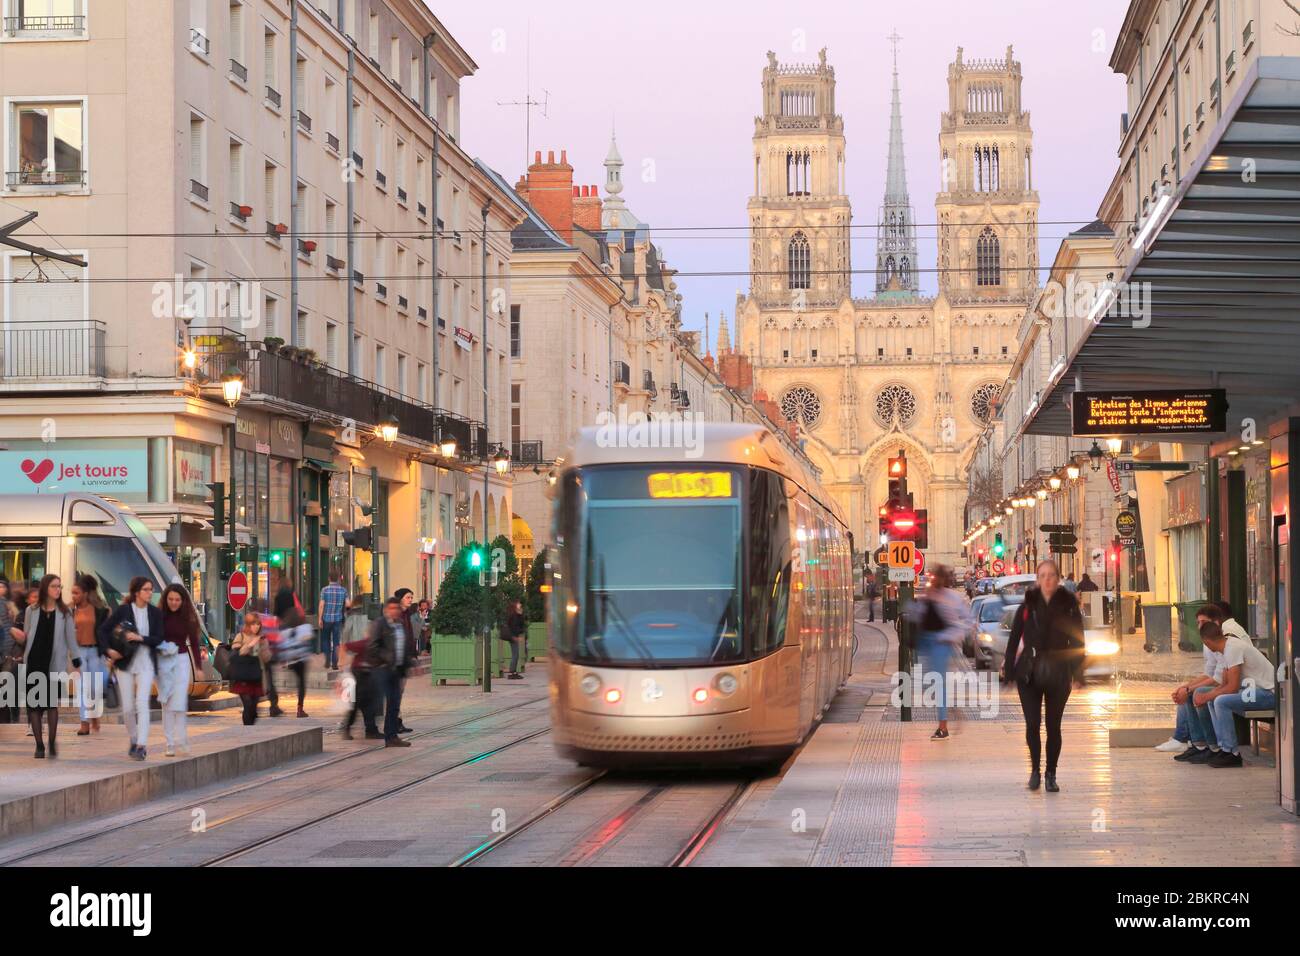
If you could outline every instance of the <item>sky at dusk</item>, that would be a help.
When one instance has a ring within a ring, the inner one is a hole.
[[[844,118],[855,271],[874,267],[874,225],[884,188],[891,78],[890,34],[897,29],[908,184],[918,226],[921,268],[933,269],[936,258],[933,201],[939,184],[938,133],[941,113],[947,106],[947,69],[961,45],[966,60],[1003,57],[1010,43],[1024,74],[1023,102],[1034,128],[1034,184],[1040,196],[1041,263],[1049,266],[1064,234],[1093,220],[1115,168],[1125,87],[1107,64],[1128,0],[985,0],[929,0],[909,3],[855,2],[709,4],[668,1],[651,4],[615,4],[576,0],[542,5],[515,0],[429,5],[480,67],[462,86],[462,146],[515,182],[526,165],[524,109],[504,102],[546,98],[546,115],[532,109],[531,149],[566,149],[578,184],[603,184],[611,124],[616,123],[628,207],[648,224],[669,265],[678,268],[685,326],[703,329],[705,311],[715,332],[719,311],[733,315],[737,290],[747,290],[746,205],[752,189],[751,140],[767,49],[782,62],[813,62],[824,45],[836,74],[836,108]],[[875,286],[872,275],[854,276],[854,295],[868,295]],[[922,291],[934,292],[935,276],[923,274]]]

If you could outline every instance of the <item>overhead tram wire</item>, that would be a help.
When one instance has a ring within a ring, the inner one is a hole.
[[[287,274],[264,276],[232,276],[228,279],[190,280],[179,274],[160,277],[103,277],[51,279],[52,283],[65,282],[75,284],[87,283],[150,284],[181,282],[183,286],[193,282],[201,284],[216,284],[222,282],[291,282]],[[786,276],[787,269],[754,271],[750,270],[670,270],[673,278],[730,278]],[[883,273],[878,268],[843,270],[839,269],[809,270],[809,277],[853,275],[872,276]],[[1026,266],[1003,266],[999,268],[999,274],[1052,272],[1052,265]],[[913,268],[917,274],[976,274],[979,268]],[[568,273],[511,275],[511,283],[538,279],[550,280],[571,278]],[[366,275],[367,280],[391,282],[418,281],[429,277],[414,275]],[[299,276],[298,282],[337,282],[345,280],[342,274]],[[1071,270],[1072,274],[1093,272],[1110,274],[1117,271],[1115,266],[1077,266]],[[475,281],[483,278],[481,273],[441,274],[440,280]],[[648,279],[651,273],[627,273],[620,278]],[[0,286],[24,281],[0,278]],[[998,288],[993,285],[978,288]],[[488,279],[497,278],[489,273]]]
[[[47,234],[52,238],[196,238],[244,238],[263,239],[267,234],[256,229],[203,232],[83,232]],[[649,231],[657,237],[686,238],[675,233],[724,232],[788,231],[793,227],[745,224],[733,225],[649,226]],[[957,223],[913,222],[912,228],[921,228],[1032,225],[1041,226],[1045,225],[1086,226],[1097,219],[1093,217],[1088,219],[1044,220],[1021,221],[986,220]],[[412,238],[427,239],[436,231],[442,239],[453,239],[460,230],[444,229],[440,230],[353,230],[350,235],[360,238]],[[858,223],[845,226],[817,227],[821,228],[877,231],[886,226],[876,223]],[[346,238],[350,232],[344,230],[329,232],[320,231],[302,232],[302,236],[314,238]],[[488,235],[511,234],[513,229],[487,229]],[[598,232],[622,232],[621,228],[601,228]],[[1134,220],[1117,220],[1116,225],[1132,225]]]

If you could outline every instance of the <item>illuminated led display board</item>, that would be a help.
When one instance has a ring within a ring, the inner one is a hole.
[[[1073,395],[1072,414],[1073,434],[1077,436],[1098,436],[1207,433],[1221,432],[1226,429],[1226,392],[1222,389],[1206,389],[1196,391],[1174,390],[1153,390],[1118,392],[1078,392]]]
[[[721,498],[732,497],[731,473],[727,472],[667,472],[650,474],[647,479],[650,498]]]

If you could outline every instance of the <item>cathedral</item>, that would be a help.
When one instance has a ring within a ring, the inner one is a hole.
[[[875,223],[874,295],[858,299],[852,295],[851,206],[846,191],[846,141],[843,118],[835,111],[835,74],[823,48],[816,64],[781,64],[771,51],[762,76],[762,114],[754,120],[752,197],[749,202],[750,289],[737,298],[734,349],[750,357],[756,387],[777,401],[785,417],[798,422],[806,451],[848,519],[860,551],[872,551],[878,542],[878,509],[887,499],[886,459],[905,449],[915,507],[928,509],[930,563],[963,564],[960,554],[968,470],[976,439],[992,413],[1015,352],[1016,332],[1037,290],[1038,200],[1032,181],[1032,136],[1029,113],[1021,108],[1021,69],[1008,46],[1005,58],[965,62],[960,48],[948,72],[949,108],[940,118],[938,153],[942,191],[935,197],[934,218],[920,226],[937,237],[937,294],[922,295],[917,250],[917,224],[908,192],[895,46],[885,192]]]

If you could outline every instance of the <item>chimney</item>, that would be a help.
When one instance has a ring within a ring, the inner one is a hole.
[[[596,184],[588,186],[574,187],[575,195],[573,218],[574,223],[582,228],[591,232],[599,232],[601,228],[602,202]]]
[[[567,242],[572,242],[572,233],[576,188],[573,184],[573,169],[568,165],[565,151],[561,151],[560,163],[556,163],[554,151],[548,151],[546,163],[541,162],[541,151],[536,151],[535,161],[528,169],[528,200],[533,209]]]

